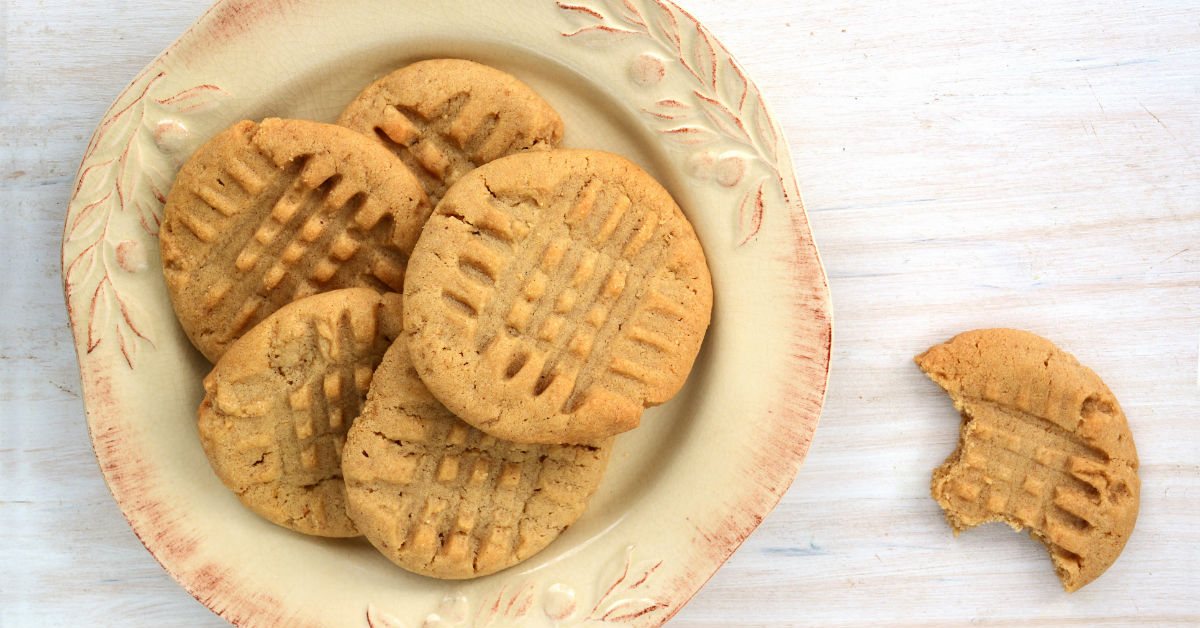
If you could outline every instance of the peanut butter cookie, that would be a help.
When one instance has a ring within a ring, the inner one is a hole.
[[[367,539],[396,564],[415,573],[441,578],[460,579],[485,575],[511,566],[542,550],[582,514],[606,467],[612,439],[584,445],[524,445],[496,439],[457,419],[431,396],[412,367],[403,335],[388,351],[374,377],[363,412],[348,434],[343,461],[350,515]]]
[[[419,183],[393,155],[362,136],[339,126],[299,120],[268,119],[260,124],[245,120],[212,138],[185,162],[166,201],[160,243],[164,275],[177,317],[192,343],[211,361],[217,361],[233,340],[288,302],[313,294],[345,287],[364,287],[401,292],[405,263],[431,207]]]
[[[394,152],[421,181],[435,206],[448,187],[464,174],[478,166],[503,156],[517,152],[557,146],[563,135],[563,123],[558,114],[530,87],[503,71],[471,61],[459,59],[432,59],[411,64],[382,77],[363,90],[347,107],[338,119],[338,123],[375,139]]]
[[[401,328],[400,294],[380,294],[366,288],[350,288],[311,296],[281,308],[234,343],[204,380],[206,395],[198,411],[200,440],[214,470],[244,505],[274,523],[307,534],[335,537],[358,536],[358,532],[346,513],[341,464],[344,437],[361,408],[376,367]]]
[[[405,289],[405,327],[414,366],[435,397],[462,420],[501,439],[534,443],[588,442],[636,427],[644,408],[668,401],[686,381],[710,321],[713,289],[703,250],[692,227],[674,200],[651,176],[621,156],[590,150],[556,150],[520,153],[491,162],[469,173],[450,189],[427,224],[411,258]]]
[[[955,452],[933,474],[931,489],[955,533],[988,521],[1003,521],[1017,530],[1029,528],[1031,536],[1045,543],[1063,587],[1071,593],[1098,577],[1117,559],[1134,527],[1139,507],[1138,459],[1127,421],[1115,397],[1095,373],[1045,339],[1029,332],[1010,329],[987,329],[966,332],[914,358],[920,369],[947,392],[962,415],[961,439]]]

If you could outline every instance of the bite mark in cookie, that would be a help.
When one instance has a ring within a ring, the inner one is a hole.
[[[1064,588],[1071,593],[1097,578],[1117,559],[1134,527],[1139,507],[1138,459],[1126,418],[1113,394],[1096,374],[1046,339],[1029,332],[1010,329],[987,329],[966,332],[914,358],[920,369],[947,392],[962,415],[961,438],[956,450],[933,474],[930,490],[956,533],[988,521],[1003,521],[1017,530],[1028,528],[1032,537],[1044,542]]]

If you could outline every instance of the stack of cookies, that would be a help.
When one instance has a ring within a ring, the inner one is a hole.
[[[179,323],[198,350],[214,363],[198,413],[201,443],[217,475],[247,507],[274,523],[308,534],[336,537],[364,536],[388,558],[408,571],[443,578],[471,578],[504,569],[539,552],[580,516],[603,476],[615,434],[637,427],[643,410],[672,398],[688,376],[710,320],[712,283],[696,233],[672,197],[649,175],[623,157],[599,151],[558,149],[564,127],[558,114],[531,88],[499,70],[464,60],[438,59],[409,65],[369,85],[333,124],[277,119],[240,122],[207,142],[184,164],[168,197],[160,239],[164,273]]]

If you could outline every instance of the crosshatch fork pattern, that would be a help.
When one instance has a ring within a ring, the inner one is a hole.
[[[658,291],[655,278],[671,249],[644,246],[670,227],[653,211],[638,220],[626,220],[631,199],[617,188],[593,179],[578,185],[577,193],[559,192],[562,197],[573,199],[565,225],[553,221],[554,212],[537,207],[537,200],[520,193],[500,194],[492,200],[489,218],[497,224],[481,226],[491,234],[537,231],[545,235],[539,246],[524,238],[487,237],[480,240],[490,245],[468,248],[458,257],[459,281],[444,288],[447,310],[478,319],[474,338],[479,350],[504,362],[504,378],[522,383],[530,396],[553,394],[561,413],[571,413],[581,404],[591,382],[603,376],[632,393],[656,379],[656,358],[671,351],[672,315],[678,313]],[[650,348],[654,353],[628,351],[631,341]],[[650,305],[633,315],[643,298]]]
[[[366,203],[363,192],[346,188],[335,174],[322,179],[318,164],[309,165],[306,155],[274,181],[255,180],[253,184],[232,176],[242,189],[237,192],[198,187],[190,190],[215,213],[230,219],[241,212],[234,197],[244,193],[252,205],[245,213],[244,222],[261,215],[256,229],[233,229],[216,226],[193,214],[180,219],[200,240],[213,241],[205,235],[220,233],[221,241],[215,244],[214,255],[228,248],[236,269],[231,278],[216,281],[205,294],[204,308],[215,315],[236,313],[237,329],[242,330],[268,299],[276,307],[317,292],[337,276],[349,277],[360,275],[374,278],[376,288],[399,291],[403,284],[403,254],[383,248],[362,249],[363,240],[389,241],[392,220],[376,207]],[[227,171],[252,171],[244,167]]]
[[[493,158],[516,150],[519,137],[514,130],[497,126],[497,116],[466,108],[468,98],[464,93],[443,103],[439,108],[427,116],[410,107],[399,104],[386,106],[379,122],[373,129],[376,138],[393,152],[421,182],[432,201],[439,200],[448,187],[465,173]]]
[[[449,186],[470,170],[505,155],[521,151],[556,146],[564,133],[561,118],[538,94],[514,77],[500,70],[462,59],[427,59],[395,70],[366,87],[346,108],[338,118],[338,123],[375,139],[392,151],[418,178],[435,206]]]
[[[354,442],[363,449],[357,473],[347,470],[347,480],[355,505],[371,518],[388,522],[377,541],[403,557],[403,565],[418,571],[452,565],[461,573],[490,573],[537,552],[557,534],[547,519],[550,513],[580,513],[593,486],[578,485],[576,476],[605,458],[594,445],[549,446],[523,445],[498,440],[471,427],[441,409],[423,413],[430,419],[405,421],[403,428],[371,422],[373,432]]]
[[[989,521],[1003,521],[1017,529],[1028,528],[1033,537],[1044,542],[1065,590],[1074,592],[1100,576],[1118,558],[1136,522],[1140,495],[1137,453],[1124,415],[1111,392],[1095,374],[1046,339],[1028,332],[1006,328],[967,331],[915,358],[920,368],[948,392],[963,415],[960,446],[933,474],[931,489],[955,533]]]
[[[1087,535],[1094,534],[1099,518],[1099,489],[1093,485],[1097,472],[1103,470],[1108,457],[1087,444],[1079,437],[1053,431],[1046,435],[1048,425],[1044,420],[1015,409],[996,405],[975,415],[972,440],[965,445],[962,461],[967,470],[954,480],[951,491],[955,506],[980,518],[1000,516],[1017,521],[1025,526],[1045,531],[1047,539],[1056,546],[1077,556],[1086,552]]]
[[[332,536],[354,535],[354,530],[344,510],[341,463],[346,432],[360,412],[375,370],[398,327],[397,296],[389,299],[365,288],[325,293],[281,311],[237,342],[204,382],[207,395],[199,413],[199,429],[202,442],[217,474],[248,506],[274,522],[306,532]]]
[[[333,462],[340,460],[345,434],[351,422],[358,414],[374,371],[369,359],[364,362],[364,354],[369,355],[371,343],[363,344],[354,338],[348,313],[340,317],[336,328],[330,329],[324,320],[307,321],[305,333],[296,339],[299,343],[320,349],[301,371],[288,370],[286,375],[288,387],[281,389],[276,397],[258,400],[262,413],[256,412],[257,408],[244,406],[227,408],[230,414],[247,411],[252,420],[240,428],[243,433],[234,446],[244,459],[260,459],[261,463],[249,467],[243,479],[247,484],[276,482],[286,477],[288,482],[303,485],[341,476]],[[267,409],[274,407],[280,409],[286,418],[282,421]],[[275,349],[282,353],[288,349]]]
[[[204,176],[190,179],[186,188],[176,193],[186,197],[169,216],[162,245],[164,269],[176,297],[196,301],[179,310],[195,337],[210,339],[196,343],[214,360],[232,340],[277,309],[297,299],[339,287],[362,286],[391,291],[401,291],[407,258],[394,239],[396,223],[389,208],[352,179],[340,176],[331,155],[301,154],[281,168],[260,150],[243,150],[235,157],[217,165]],[[205,347],[208,342],[219,344],[219,351]],[[203,263],[192,261],[198,250]]]
[[[348,510],[363,534],[392,561],[413,572],[445,578],[462,578],[484,575],[506,568],[539,552],[579,517],[601,479],[612,448],[612,439],[580,445],[532,445],[500,440],[462,422],[434,399],[412,365],[405,336],[395,340],[378,368],[361,416],[349,431],[342,467],[346,482]]]

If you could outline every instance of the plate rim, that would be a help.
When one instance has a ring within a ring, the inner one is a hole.
[[[807,439],[785,454],[783,479],[767,487],[770,494],[757,502],[753,526],[737,532],[723,544],[714,568],[649,625],[665,624],[690,601],[778,503],[796,477],[807,454],[821,414],[828,389],[833,339],[833,309],[827,278],[802,201],[789,146],[770,107],[733,55],[693,16],[670,0],[649,0],[659,6],[668,7],[692,22],[697,31],[737,69],[759,100],[767,120],[780,139],[778,161],[782,166],[779,173],[792,239],[794,261],[808,269],[808,274],[796,273],[796,290],[809,291],[811,299],[805,312],[794,319],[797,328],[810,323],[820,335],[808,340],[818,347],[816,355],[798,356],[788,366],[810,379],[805,382],[808,405],[802,408],[790,407],[785,401],[777,413],[784,420],[798,420],[806,424]],[[89,157],[98,147],[101,132],[122,112],[117,107],[192,34],[222,13],[239,14],[254,3],[250,0],[217,0],[130,81],[104,113],[87,146],[76,173],[64,220],[61,253],[63,291],[81,377],[81,395],[89,436],[101,473],[121,512],[140,542],[171,577],[206,608],[235,625],[246,625],[260,618],[251,614],[236,614],[237,605],[226,603],[218,610],[213,590],[212,574],[189,574],[175,568],[170,545],[160,536],[150,538],[128,497],[122,499],[121,474],[137,473],[131,457],[120,458],[105,439],[105,430],[111,430],[109,411],[119,414],[105,381],[101,367],[88,358],[93,347],[81,341],[88,326],[83,313],[73,305],[70,293],[68,246],[72,216],[79,216],[77,200]],[[256,20],[266,19],[263,12],[248,11],[242,29],[254,30]],[[559,1],[554,3],[565,10],[578,6]],[[794,341],[798,329],[792,329],[787,338]],[[367,623],[375,626],[367,606]],[[808,369],[814,369],[818,376],[814,382]]]

